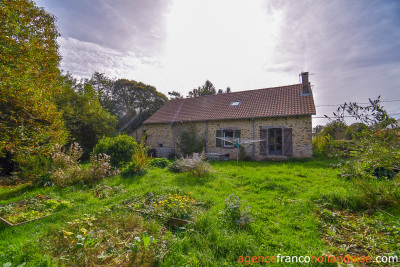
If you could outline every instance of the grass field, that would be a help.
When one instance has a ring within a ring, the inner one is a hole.
[[[147,266],[157,265],[166,266],[245,266],[238,262],[239,256],[272,256],[276,255],[299,256],[320,255],[331,252],[344,254],[347,250],[340,247],[340,242],[329,238],[340,234],[341,224],[358,222],[365,228],[355,226],[353,235],[379,221],[381,226],[376,226],[376,239],[362,243],[360,251],[374,253],[378,250],[367,250],[372,241],[379,245],[380,252],[393,253],[400,236],[396,218],[400,212],[395,209],[366,214],[362,206],[362,199],[357,189],[349,182],[337,178],[337,170],[331,167],[332,160],[318,158],[311,160],[290,161],[285,163],[263,162],[212,162],[214,174],[200,178],[185,174],[170,173],[167,169],[151,168],[146,174],[130,178],[116,177],[104,179],[99,185],[76,185],[63,188],[56,187],[4,186],[0,187],[0,206],[40,194],[71,202],[72,208],[49,217],[14,227],[0,226],[0,264],[32,266],[102,266]],[[177,228],[169,227],[163,219],[138,215],[127,208],[126,201],[130,199],[143,199],[150,194],[157,195],[173,194],[190,196],[201,205],[194,217],[195,223]],[[231,194],[236,195],[250,206],[253,220],[247,227],[234,227],[226,222],[221,214],[224,209],[224,200]],[[159,241],[146,247],[140,242],[139,252],[133,253],[132,244],[134,236],[144,239],[143,230]],[[395,227],[389,238],[382,227]],[[332,225],[337,227],[336,233],[332,234],[327,229],[332,229]],[[343,244],[355,243],[347,240]]]

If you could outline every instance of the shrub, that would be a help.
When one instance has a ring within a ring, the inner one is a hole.
[[[378,207],[389,207],[387,206],[398,207],[400,204],[400,192],[398,189],[400,185],[400,175],[398,175],[392,180],[388,180],[368,179],[364,178],[358,179],[354,179],[353,182],[355,189],[360,191],[362,196],[361,197],[362,200],[367,206],[375,208]]]
[[[131,176],[137,174],[141,174],[145,172],[150,164],[150,163],[152,159],[150,155],[149,157],[147,152],[151,148],[145,146],[145,137],[144,135],[141,141],[141,142],[137,147],[135,153],[132,158],[131,162],[124,166],[122,173],[125,176]]]
[[[222,220],[230,225],[234,225],[240,228],[245,227],[247,227],[253,220],[250,215],[250,206],[244,206],[245,204],[243,200],[242,200],[237,196],[233,194],[230,194],[225,200],[225,205],[224,210],[220,213],[222,217]]]
[[[329,140],[330,137],[322,135],[323,134],[319,134],[312,140],[313,150],[316,153],[322,153],[326,155],[327,153],[327,147]]]
[[[249,161],[253,158],[249,155],[248,155],[244,147],[242,146],[239,147],[239,153],[238,151],[239,155],[238,156],[239,160],[244,161]]]
[[[79,164],[79,159],[82,154],[82,150],[78,143],[73,143],[68,150],[63,149],[58,145],[55,146],[55,152],[51,155],[53,172],[52,177],[53,182],[60,186],[65,186],[69,184],[72,184],[84,179],[85,174],[82,170]]]
[[[85,175],[84,180],[86,182],[94,182],[99,181],[107,177],[117,175],[119,171],[116,169],[114,170],[110,163],[110,156],[109,156],[105,154],[99,154],[95,155],[90,156],[90,165],[88,171],[88,175]]]
[[[151,161],[151,166],[162,168],[168,167],[171,164],[169,160],[165,158],[153,158]]]
[[[179,159],[174,162],[169,166],[169,170],[172,172],[189,172],[193,175],[199,177],[205,176],[206,175],[212,172],[212,170],[211,166],[209,162],[205,161],[205,157],[204,150],[200,156],[195,158],[193,157],[188,157]]]
[[[91,155],[89,168],[82,168],[79,164],[78,160],[82,154],[82,150],[78,144],[74,142],[67,151],[63,150],[58,146],[56,146],[56,152],[52,156],[52,167],[54,170],[51,179],[54,183],[60,186],[64,186],[82,181],[83,182],[96,182],[106,177],[118,174],[113,169],[110,163],[110,156],[105,154]]]
[[[101,153],[109,155],[111,157],[110,161],[111,165],[118,168],[123,166],[130,162],[131,162],[132,158],[136,151],[138,146],[134,138],[125,134],[114,137],[106,137],[100,140],[98,144],[95,147],[92,154],[99,154]]]
[[[202,136],[198,136],[198,132],[195,125],[194,125],[190,123],[188,126],[183,128],[180,133],[179,143],[178,144],[183,155],[192,155],[195,151],[195,153],[199,153],[202,152],[202,151],[205,146],[205,138]]]
[[[78,143],[73,143],[67,150],[63,149],[57,143],[55,146],[55,151],[52,155],[51,157],[53,165],[54,168],[59,169],[57,168],[64,169],[70,166],[77,165],[79,164],[79,160],[83,153],[83,151],[81,147],[80,147]]]
[[[343,177],[359,177],[370,178],[375,177],[378,179],[392,179],[396,173],[400,171],[400,135],[398,129],[392,129],[378,130],[371,129],[363,131],[363,137],[358,140],[352,148],[352,153],[351,151],[352,159],[342,162],[340,169]]]
[[[51,159],[48,157],[38,154],[39,155],[32,156],[28,156],[24,159],[20,159],[20,171],[18,172],[18,176],[23,179],[26,179],[35,182],[37,182],[50,175],[51,171]]]

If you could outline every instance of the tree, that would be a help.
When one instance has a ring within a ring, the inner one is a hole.
[[[100,102],[103,107],[104,108],[110,111],[111,113],[116,114],[118,110],[114,110],[115,106],[115,100],[113,94],[113,88],[115,80],[108,78],[104,73],[94,72],[94,73],[90,79],[86,81],[87,83],[91,84],[94,89],[97,93]]]
[[[92,85],[95,91],[97,92],[101,105],[112,114],[117,116],[118,120],[117,129],[118,129],[118,133],[124,131],[129,133],[136,129],[148,118],[152,115],[168,101],[168,98],[163,94],[157,91],[155,87],[139,82],[133,80],[121,79],[115,80],[108,78],[103,74],[95,72],[87,82]]]
[[[208,80],[207,79],[204,85],[200,87],[200,85],[196,90],[196,88],[189,92],[187,97],[196,97],[206,95],[211,95],[216,94],[216,90],[213,84]]]
[[[182,94],[176,91],[171,91],[173,92],[168,92],[168,95],[170,95],[170,99],[183,99],[183,96],[181,95]]]
[[[98,94],[90,83],[86,82],[79,82],[68,73],[60,77],[60,83],[62,86],[62,94],[58,95],[55,100],[60,111],[62,111],[63,118],[67,129],[70,135],[69,143],[76,142],[80,144],[83,149],[83,158],[89,158],[89,154],[100,139],[104,136],[111,136],[115,133],[118,120],[101,106]]]
[[[364,106],[354,103],[343,103],[334,114],[337,123],[343,123],[345,114],[350,115],[362,123],[348,128],[354,138],[354,143],[350,148],[352,158],[341,165],[341,170],[343,177],[357,177],[370,178],[374,177],[380,179],[393,179],[396,173],[400,172],[400,129],[397,120],[389,116],[387,112],[380,103],[380,97],[375,100],[369,99],[369,104]]]
[[[56,18],[48,13],[42,8],[38,8],[33,1],[25,0],[2,0],[0,4],[0,115],[0,156],[10,156],[16,160],[21,159],[29,155],[40,153],[45,155],[51,152],[55,143],[64,144],[67,136],[61,117],[52,99],[60,93],[60,88],[58,84],[60,56],[58,52],[57,38],[59,34],[55,25]]]

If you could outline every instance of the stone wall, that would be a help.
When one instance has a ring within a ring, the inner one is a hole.
[[[216,134],[217,130],[226,130],[224,129],[241,130],[241,139],[260,139],[260,130],[271,127],[276,128],[292,128],[292,135],[293,157],[312,157],[312,127],[311,116],[295,116],[283,117],[261,118],[252,119],[224,120],[201,122],[191,122],[197,127],[199,137],[203,135],[207,139],[206,152],[211,153],[229,154],[230,159],[236,158],[237,152],[237,148],[216,147]],[[139,140],[144,132],[148,130],[147,144],[154,148],[160,146],[172,148],[173,153],[180,155],[178,141],[181,129],[189,124],[187,123],[174,124],[148,124],[143,126],[134,132],[133,136]],[[258,142],[253,144],[243,145],[245,151],[247,155],[256,160],[264,160],[269,156],[261,155],[260,143]]]

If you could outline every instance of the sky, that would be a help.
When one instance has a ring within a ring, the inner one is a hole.
[[[79,78],[89,78],[96,70],[111,78],[122,78],[140,81],[153,86],[166,95],[170,91],[177,91],[186,96],[189,91],[202,85],[208,78],[218,90],[229,86],[233,92],[295,84],[300,83],[299,74],[303,71],[309,71],[317,113],[313,120],[313,126],[327,124],[324,115],[332,116],[338,105],[347,102],[365,103],[380,96],[387,111],[396,118],[400,118],[400,1],[380,0],[334,0],[299,0],[295,1],[283,0],[130,0],[35,0],[36,4],[57,17],[57,24],[61,35],[58,40],[62,57],[60,68]]]

